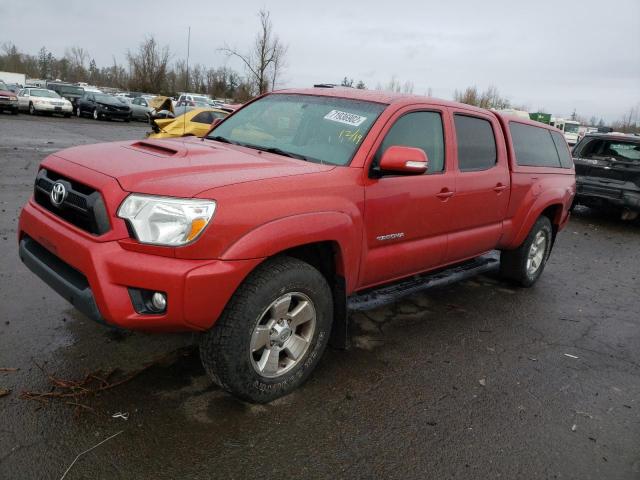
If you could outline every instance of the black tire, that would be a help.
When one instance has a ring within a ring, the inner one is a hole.
[[[98,108],[94,108],[92,112],[92,118],[95,120],[100,120],[100,116],[97,109]]]
[[[266,403],[290,393],[301,385],[309,376],[320,360],[329,339],[333,317],[332,293],[327,282],[320,272],[305,262],[289,257],[282,256],[267,260],[253,271],[238,289],[213,328],[203,334],[200,340],[200,356],[205,369],[214,382],[230,393],[244,400],[257,403]],[[306,351],[291,369],[273,379],[259,374],[254,367],[251,355],[251,337],[264,312],[277,299],[290,292],[301,292],[311,300],[316,314],[315,328]]]
[[[131,116],[124,119],[125,124],[126,123],[129,123],[131,120]]]
[[[12,115],[18,115],[19,111],[17,108],[16,109],[12,109],[11,112]]]
[[[34,116],[38,113],[37,112],[33,104],[31,102],[29,105],[29,114]]]
[[[513,281],[523,287],[531,287],[538,279],[543,271],[549,256],[553,242],[553,232],[552,225],[548,217],[541,215],[537,220],[524,241],[521,246],[514,250],[505,250],[501,252],[500,265],[500,273],[502,277]],[[540,232],[545,238],[544,252],[541,260],[534,272],[528,269],[528,259],[529,255],[532,250],[532,245],[538,236]]]
[[[65,113],[64,116],[64,118],[69,118],[71,117],[71,113]]]
[[[78,107],[76,107],[76,115],[78,118],[82,118],[82,112],[80,108]]]

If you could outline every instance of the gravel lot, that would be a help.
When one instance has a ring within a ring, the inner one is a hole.
[[[77,455],[116,433],[123,432],[78,459],[65,479],[190,478],[487,478],[640,479],[640,226],[579,209],[559,238],[542,280],[531,290],[516,289],[488,275],[354,317],[354,348],[348,351],[329,350],[311,380],[294,394],[263,407],[238,402],[211,385],[199,363],[191,335],[116,334],[83,318],[19,262],[15,236],[19,209],[29,196],[40,159],[52,152],[76,144],[141,138],[148,129],[144,124],[0,115],[0,369],[19,368],[0,373],[0,387],[12,392],[0,399],[0,478],[33,479],[60,478]],[[66,399],[86,407],[55,401],[44,403],[19,398],[22,391],[46,391],[51,387],[45,372],[59,378],[79,380],[92,370],[118,368],[129,372],[159,358],[164,359],[127,383],[87,399]],[[111,416],[119,411],[129,413],[128,420]]]

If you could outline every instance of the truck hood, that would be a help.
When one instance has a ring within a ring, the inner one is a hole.
[[[193,197],[204,191],[223,186],[271,178],[292,176],[333,170],[334,166],[312,163],[242,147],[196,139],[172,139],[168,140],[147,140],[98,144],[69,148],[53,155],[114,178],[125,191],[158,195],[185,197]]]

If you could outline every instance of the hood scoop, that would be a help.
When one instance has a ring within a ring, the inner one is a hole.
[[[181,151],[171,146],[159,143],[148,141],[139,141],[134,143],[129,147],[125,147],[159,156],[166,157],[171,157],[177,155]]]

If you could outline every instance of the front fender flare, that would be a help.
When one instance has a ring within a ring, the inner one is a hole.
[[[276,219],[258,226],[244,235],[226,249],[221,256],[221,260],[240,260],[269,257],[289,249],[313,243],[330,241],[338,244],[339,248],[340,261],[336,266],[337,272],[345,277],[348,289],[354,285],[357,278],[361,235],[361,226],[355,223],[353,218],[346,213],[335,211],[326,211],[301,214]]]

